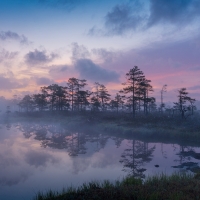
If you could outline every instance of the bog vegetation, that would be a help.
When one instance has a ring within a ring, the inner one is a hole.
[[[193,115],[194,111],[196,108],[194,104],[195,100],[188,95],[186,88],[180,88],[177,92],[177,102],[174,102],[174,106],[170,108],[166,108],[164,103],[163,94],[166,91],[167,85],[163,85],[161,92],[161,104],[157,106],[155,97],[151,96],[153,89],[151,82],[152,81],[147,79],[142,71],[136,66],[135,66],[126,73],[126,82],[122,83],[123,87],[118,93],[112,99],[105,85],[95,82],[92,91],[86,90],[87,82],[88,81],[70,77],[65,86],[61,86],[57,84],[41,87],[40,93],[31,95],[26,95],[21,99],[15,99],[15,100],[19,107],[20,112],[49,111],[63,111],[80,112],[89,111],[98,112],[131,113],[132,117],[135,118],[141,115],[146,115],[158,112],[162,113],[165,112],[169,116],[174,117],[175,115],[185,119],[189,116]]]
[[[162,199],[175,200],[182,200],[199,199],[200,193],[199,189],[200,185],[199,174],[195,175],[177,174],[172,174],[171,176],[167,176],[163,174],[159,175],[148,178],[144,182],[140,179],[132,177],[127,177],[121,181],[117,181],[114,183],[107,181],[102,182],[104,183],[92,182],[88,183],[76,188],[70,187],[72,188],[65,189],[61,192],[56,192],[50,191],[45,194],[39,193],[33,200],[56,200],[89,199],[97,200],[106,199],[121,199],[148,200],[158,200]]]
[[[165,137],[168,139],[191,139],[196,142],[200,142],[200,127],[199,120],[200,118],[195,106],[195,99],[189,96],[186,88],[180,88],[177,92],[177,100],[172,107],[166,107],[164,101],[164,93],[167,89],[167,85],[162,85],[160,93],[160,105],[156,104],[156,99],[152,96],[153,92],[151,81],[147,79],[142,71],[136,65],[126,73],[126,80],[122,85],[122,89],[115,94],[114,98],[111,97],[105,85],[95,82],[91,91],[87,90],[87,81],[75,78],[69,78],[65,86],[61,86],[57,84],[41,87],[40,93],[31,95],[26,95],[21,99],[15,99],[19,109],[18,116],[43,116],[48,119],[55,120],[57,116],[60,123],[69,129],[76,130],[80,127],[82,131],[88,126],[83,126],[88,123],[90,128],[94,128],[97,131],[113,134],[125,135],[138,137],[153,138]],[[77,188],[70,188],[61,192],[56,192],[50,191],[46,194],[39,193],[35,199],[37,200],[70,199],[194,199],[200,196],[199,188],[200,184],[198,174],[193,177],[188,175],[156,176],[149,178],[144,181],[138,177],[133,173],[134,177],[129,177],[121,181],[114,183],[107,181],[103,183],[96,183],[92,182],[83,185]],[[135,155],[129,153],[121,155],[125,158],[121,160],[125,166],[130,166],[127,157],[130,156],[134,159]],[[133,150],[135,147],[135,138],[132,142]],[[148,156],[155,149],[149,149]],[[54,145],[53,142],[45,144]],[[63,119],[59,116],[65,116]],[[78,127],[76,123],[80,123]],[[65,137],[61,135],[61,139]],[[140,158],[137,154],[136,158]],[[63,145],[68,143],[62,143]],[[136,172],[142,172],[141,170]]]

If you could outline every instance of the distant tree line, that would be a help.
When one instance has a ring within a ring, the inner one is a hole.
[[[126,112],[132,113],[133,118],[134,117],[139,114],[143,114],[148,115],[148,113],[156,112],[160,112],[162,113],[165,108],[165,111],[172,115],[179,113],[182,118],[186,118],[186,113],[192,115],[196,107],[194,106],[195,100],[188,96],[188,93],[185,88],[181,88],[177,93],[178,101],[174,103],[173,108],[167,109],[163,101],[163,94],[166,90],[167,85],[164,85],[161,91],[161,102],[160,106],[157,106],[155,97],[152,97],[151,94],[153,92],[153,88],[151,84],[151,80],[146,79],[144,73],[135,65],[126,75],[126,82],[122,83],[123,87],[112,99],[105,85],[95,82],[92,91],[85,90],[85,86],[87,85],[87,81],[83,79],[69,78],[65,86],[61,86],[57,84],[53,84],[48,86],[41,87],[40,93],[31,95],[26,95],[18,102],[19,110],[20,112],[25,111],[25,112],[40,111],[69,111],[73,112],[92,111],[96,112],[100,111],[103,112],[107,111],[112,112]]]

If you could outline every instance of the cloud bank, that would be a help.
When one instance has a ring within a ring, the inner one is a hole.
[[[36,49],[33,51],[31,51],[24,56],[26,64],[31,65],[45,64],[50,62],[54,60],[54,59],[58,57],[58,54],[54,53],[47,54],[47,52],[45,51],[40,51]]]
[[[200,1],[198,0],[150,0],[146,1],[138,0],[134,0],[124,4],[119,4],[113,7],[111,11],[106,14],[104,20],[104,28],[100,29],[94,26],[89,30],[88,35],[99,35],[104,36],[123,35],[129,31],[146,30],[154,26],[167,24],[182,27],[189,25],[200,17]]]
[[[21,43],[22,44],[23,44],[27,45],[31,43],[26,36],[22,35],[20,35],[17,33],[10,31],[8,31],[4,32],[6,31],[1,31],[0,34],[0,40],[4,41],[9,40],[15,40]]]
[[[82,78],[88,79],[95,82],[118,82],[119,78],[119,74],[117,72],[101,68],[99,65],[95,64],[92,60],[88,59],[78,59],[75,64],[75,68],[79,73]]]
[[[45,77],[36,77],[35,82],[36,80],[36,84],[40,86],[49,85],[53,84],[55,82],[53,80]]]
[[[15,89],[23,88],[27,86],[28,84],[26,80],[24,79],[25,80],[21,79],[22,80],[18,79],[17,79],[13,77],[6,77],[2,74],[0,74],[0,90],[3,91]]]
[[[110,12],[109,11],[105,17],[105,28],[107,29],[108,33],[108,34],[112,34],[121,35],[125,32],[129,30],[135,30],[141,23],[143,19],[138,12],[135,6],[134,9],[128,4],[123,4],[121,5],[116,5]],[[138,5],[137,6],[138,8]]]
[[[200,2],[197,0],[160,0],[158,1],[154,0],[150,0],[150,15],[148,19],[147,25],[150,26],[154,25],[161,22],[165,22],[178,25],[185,25],[189,23],[196,18],[200,16]]]
[[[1,49],[0,52],[0,63],[6,60],[11,60],[15,58],[19,53],[17,52],[10,52],[4,49]]]

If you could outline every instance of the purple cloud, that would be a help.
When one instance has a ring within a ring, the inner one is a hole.
[[[10,31],[5,31],[7,32],[1,31],[0,34],[0,40],[6,41],[4,40],[14,40],[18,41],[22,44],[23,44],[27,45],[31,43],[26,36],[22,35],[20,35],[17,33]]]
[[[95,64],[92,60],[88,59],[78,59],[75,64],[75,68],[79,73],[82,78],[88,79],[92,81],[108,83],[106,82],[118,82],[119,80],[119,75],[117,72],[101,68],[99,65]]]
[[[41,78],[36,78],[36,84],[40,86],[43,85],[50,85],[54,83],[55,82],[51,79],[44,77],[39,77]]]
[[[17,52],[10,52],[4,49],[3,48],[0,52],[0,63],[4,61],[5,60],[11,60],[15,58],[19,53]]]
[[[13,77],[9,78],[5,77],[4,75],[0,74],[0,90],[3,91],[15,89],[22,88],[26,87],[28,84],[26,80],[19,80]]]
[[[200,0],[158,0],[160,1],[152,0],[146,1],[145,3],[139,0],[134,0],[124,4],[119,4],[113,7],[111,11],[107,12],[105,18],[104,29],[100,29],[94,26],[89,30],[88,35],[92,36],[95,35],[108,36],[119,35],[123,35],[129,31],[144,30],[161,23],[170,24],[175,25],[180,27],[184,27],[191,24],[194,20],[200,17]]]
[[[59,54],[53,53],[52,53],[48,55],[46,51],[40,51],[36,49],[34,50],[36,51],[31,51],[25,55],[25,62],[29,65],[33,65],[44,64],[48,63],[52,61],[59,56],[57,55]]]

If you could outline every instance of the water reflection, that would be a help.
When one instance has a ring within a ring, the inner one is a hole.
[[[133,139],[130,143],[131,144],[128,149],[127,147],[124,151],[121,157],[121,158],[120,162],[124,164],[123,170],[127,172],[128,172],[128,174],[133,176],[136,177],[144,178],[145,177],[144,173],[146,170],[147,169],[143,168],[144,164],[149,162],[152,160],[153,156],[153,151],[155,150],[155,146],[148,148],[148,144],[147,142],[143,142],[136,140]]]
[[[20,130],[22,131],[25,138],[29,139],[30,137],[34,137],[35,140],[41,141],[41,146],[45,148],[49,147],[55,149],[63,149],[67,151],[69,156],[73,157],[77,156],[81,154],[86,154],[88,149],[87,143],[94,144],[94,152],[98,152],[105,147],[108,140],[110,137],[114,141],[117,148],[119,148],[124,139],[117,137],[111,137],[105,134],[101,134],[97,132],[78,132],[70,131],[56,124],[47,125],[29,124],[25,124],[20,126]],[[120,163],[124,164],[123,165],[123,170],[127,173],[136,177],[144,178],[145,176],[144,172],[146,171],[145,164],[151,162],[153,158],[153,153],[156,147],[155,145],[149,149],[148,142],[144,142],[133,139],[128,141],[128,148],[125,149],[121,156]],[[190,163],[191,167],[188,167],[188,163],[191,158],[200,159],[200,153],[196,153],[193,149],[185,146],[179,146],[180,152],[176,154],[179,156],[174,161],[179,163],[179,165],[171,167],[190,170],[192,171],[193,168],[197,169],[197,166]],[[163,158],[167,159],[167,151],[163,147],[163,143],[160,143],[160,147]],[[172,144],[174,151],[177,151],[177,145]],[[160,165],[156,165],[157,167]]]
[[[160,143],[139,140],[134,138],[127,138],[115,136],[100,132],[93,125],[93,128],[87,128],[83,127],[82,131],[74,129],[65,128],[55,123],[48,124],[36,123],[27,123],[11,124],[7,118],[1,126],[0,133],[0,199],[7,199],[4,195],[11,195],[10,199],[28,199],[26,198],[14,198],[19,191],[28,191],[34,191],[51,189],[57,189],[61,188],[67,184],[80,184],[92,180],[102,180],[106,179],[113,180],[126,176],[127,174],[143,178],[148,175],[152,175],[158,173],[165,172],[169,174],[175,170],[179,171],[184,170],[191,172],[195,172],[199,171],[200,155],[200,148],[198,147],[174,143],[174,144],[164,142]],[[32,192],[26,197],[35,196]]]
[[[162,142],[161,145],[161,151],[164,158],[167,159],[167,151],[165,149],[164,151],[163,144]]]
[[[41,141],[41,146],[45,148],[48,147],[55,149],[65,149],[71,157],[72,156],[77,156],[80,154],[86,154],[87,150],[86,144],[87,142],[94,143],[95,145],[95,151],[99,151],[101,149],[105,147],[107,141],[110,137],[101,134],[95,133],[89,133],[91,134],[80,132],[75,132],[75,133],[64,128],[58,125],[40,125],[36,124],[36,125],[32,124],[32,125],[25,124],[20,126],[20,130],[22,131],[25,138],[29,139],[30,137],[34,137],[35,140],[37,140]]]
[[[26,125],[21,127],[21,129],[26,139],[27,138],[34,137],[35,140],[41,141],[41,146],[45,148],[48,147],[58,149],[65,149],[68,153],[68,155],[72,157],[87,153],[87,143],[93,143],[95,147],[93,151],[97,152],[104,148],[109,138],[113,139],[117,148],[119,148],[121,144],[124,139],[117,137],[111,137],[105,134],[94,133],[90,132],[90,134],[82,132],[75,133],[56,125],[34,125],[30,126]],[[142,166],[151,161],[153,157],[153,153],[155,149],[155,145],[149,149],[147,142],[138,141],[133,139],[128,142],[128,148],[125,149],[121,156],[119,162],[123,164],[123,171],[134,176],[144,178],[145,176],[143,172],[147,170]]]
[[[39,125],[31,126],[22,126],[21,129],[25,137],[28,138],[32,136],[37,140],[41,140],[41,146],[45,148],[48,147],[58,149],[65,149],[68,153],[68,155],[73,157],[82,154],[86,154],[87,150],[86,143],[94,144],[95,148],[94,151],[98,152],[105,147],[108,140],[110,137],[114,141],[117,148],[119,148],[121,144],[124,139],[123,138],[106,136],[106,134],[96,133],[79,132],[75,133],[58,126],[54,125],[49,126],[45,125],[37,126]],[[153,153],[155,149],[155,145],[149,149],[147,142],[138,141],[133,139],[128,142],[129,147],[125,149],[121,156],[119,162],[123,164],[123,171],[132,176],[144,178],[145,176],[143,172],[147,170],[143,166],[147,163],[151,161],[153,157]]]
[[[115,142],[116,147],[119,148],[123,140],[123,139],[118,137],[114,137],[113,139]]]
[[[5,115],[5,121],[4,122],[6,126],[7,130],[10,130],[11,126],[10,117],[8,114],[6,117]]]
[[[22,131],[25,138],[28,139],[31,137],[41,142],[41,146],[45,148],[61,149],[66,151],[70,157],[75,157],[82,154],[87,154],[88,149],[93,143],[93,152],[98,152],[106,146],[108,139],[112,139],[114,141],[116,148],[119,148],[122,143],[125,139],[123,138],[110,136],[105,134],[98,133],[98,131],[85,131],[79,132],[71,131],[57,124],[46,125],[42,124],[21,124],[20,129]],[[137,177],[144,178],[146,169],[145,165],[152,161],[156,145],[150,147],[148,142],[141,141],[134,139],[130,140],[129,138],[127,146],[121,154],[121,159],[120,157],[119,162],[123,164],[123,171],[130,175]],[[179,165],[170,166],[174,168],[184,169],[192,171],[199,169],[198,163],[190,162],[191,158],[199,160],[200,158],[200,153],[196,153],[192,147],[183,146],[183,145],[178,146],[174,144],[171,144],[171,148],[178,157],[174,161]],[[168,159],[168,149],[164,149],[164,144],[160,142],[160,151],[164,159]],[[159,167],[159,164],[155,164],[154,166]],[[40,163],[42,159],[38,162]],[[38,158],[40,157],[38,154]]]
[[[177,154],[179,158],[175,160],[175,161],[179,163],[179,165],[173,166],[171,167],[176,168],[188,170],[192,172],[196,172],[194,173],[200,172],[200,168],[198,164],[198,162],[191,162],[192,158],[194,160],[200,160],[200,153],[197,153],[193,147],[185,146],[181,145],[179,149],[179,152]]]
[[[47,165],[47,163],[53,163],[51,164],[58,163],[59,160],[50,154],[44,153],[45,152],[40,152],[32,150],[30,151],[28,151],[25,155],[25,159],[26,163],[37,168],[43,166],[41,167],[46,167]]]

